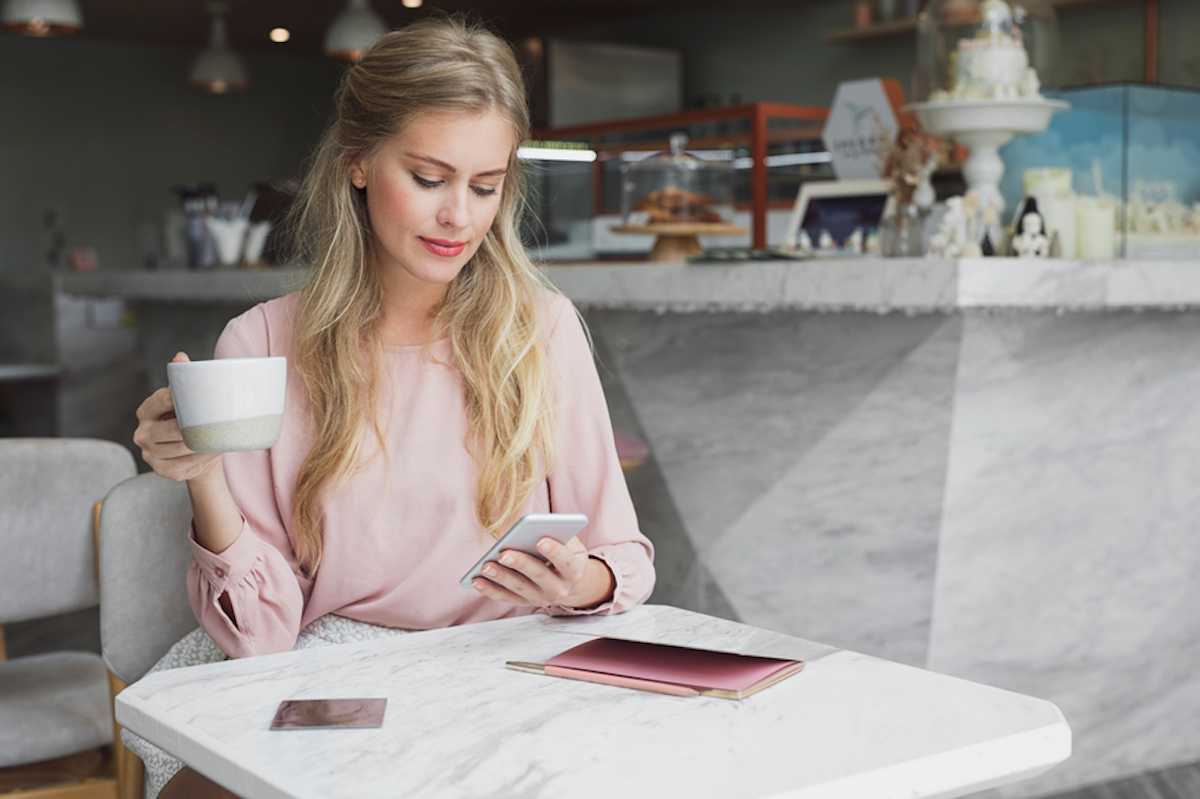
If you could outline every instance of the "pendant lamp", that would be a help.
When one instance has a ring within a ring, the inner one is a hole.
[[[224,16],[228,9],[228,4],[224,2],[210,2],[207,7],[212,17],[210,40],[208,48],[201,53],[192,64],[189,79],[192,84],[210,93],[217,94],[245,90],[249,85],[246,69],[242,60],[228,45]]]
[[[359,61],[366,50],[388,31],[383,20],[371,10],[367,0],[349,0],[347,7],[336,18],[327,32],[324,43],[324,49],[327,55],[347,61]]]
[[[77,0],[6,0],[0,19],[0,24],[3,28],[31,36],[45,37],[77,33],[82,27],[82,15]]]

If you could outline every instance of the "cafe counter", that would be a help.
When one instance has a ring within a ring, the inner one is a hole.
[[[835,258],[794,261],[767,261],[730,264],[585,263],[544,266],[544,273],[580,307],[664,311],[764,311],[788,309],[921,312],[997,308],[1094,310],[1151,307],[1169,309],[1200,305],[1200,264],[1183,261],[1075,261],[1006,258],[930,259]],[[308,271],[301,268],[227,270],[104,271],[62,274],[55,279],[59,290],[80,296],[121,297],[136,303],[161,302],[183,305],[230,304],[241,307],[278,296],[301,287]]]
[[[907,260],[863,258],[711,265],[599,264],[545,267],[549,278],[586,311],[615,428],[647,442],[651,456],[627,476],[644,532],[656,543],[659,583],[652,599],[1042,697],[1061,707],[1076,734],[1073,758],[1040,778],[1004,790],[1003,796],[1032,796],[1200,758],[1200,579],[1200,540],[1193,532],[1200,510],[1200,295],[1200,263],[1076,262],[1007,259]],[[75,274],[59,278],[58,290],[75,295],[124,298],[137,320],[139,348],[150,386],[165,383],[165,362],[178,349],[206,358],[225,321],[254,303],[298,287],[302,270]]]

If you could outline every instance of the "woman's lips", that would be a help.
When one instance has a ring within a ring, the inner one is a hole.
[[[444,257],[454,257],[460,255],[467,243],[422,237],[418,237],[427,250],[436,255]]]

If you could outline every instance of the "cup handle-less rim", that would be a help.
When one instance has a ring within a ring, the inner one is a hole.
[[[199,366],[207,364],[229,364],[243,362],[282,361],[287,361],[286,356],[263,356],[261,357],[244,357],[195,360],[177,363],[168,363],[168,368],[176,367],[195,366]]]

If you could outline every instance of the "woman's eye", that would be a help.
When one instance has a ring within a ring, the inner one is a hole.
[[[431,179],[425,178],[415,172],[411,172],[412,177],[417,184],[423,188],[430,189],[439,187],[444,185],[445,180]],[[472,185],[471,188],[476,195],[484,197],[495,195],[497,190],[495,187],[477,186]]]

